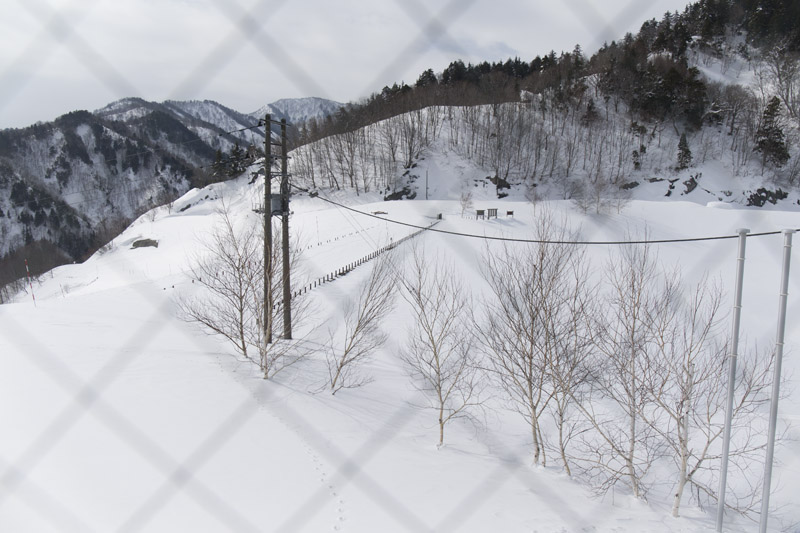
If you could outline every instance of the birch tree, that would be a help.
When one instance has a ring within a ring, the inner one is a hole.
[[[224,337],[245,360],[258,365],[266,380],[302,356],[299,345],[279,339],[267,344],[263,322],[264,312],[263,287],[264,272],[263,261],[263,241],[261,224],[248,221],[238,225],[224,202],[216,225],[209,236],[202,241],[203,251],[191,261],[190,273],[197,290],[178,299],[179,315],[182,319],[200,324],[206,332]],[[272,289],[274,301],[279,301],[282,293],[282,277],[278,271],[281,236],[277,228],[273,238],[273,269],[266,274],[273,277]],[[306,308],[305,303],[298,298],[293,298],[291,303],[295,324],[302,323]],[[279,327],[282,319],[281,308],[275,307],[272,318],[273,326]],[[292,270],[297,271],[298,255],[294,252],[290,261]]]
[[[455,267],[438,258],[431,260],[419,249],[414,249],[412,265],[404,277],[402,295],[411,307],[414,321],[410,329],[408,347],[400,354],[414,379],[416,387],[425,394],[429,401],[429,406],[438,413],[438,447],[443,446],[446,426],[450,421],[468,414],[468,410],[481,405],[481,392],[483,388],[475,354],[475,340],[469,319],[471,298],[461,279],[452,275]]]
[[[591,357],[593,352],[592,333],[593,317],[599,313],[596,287],[590,280],[589,267],[584,248],[580,247],[572,252],[568,267],[563,271],[560,290],[562,295],[548,313],[554,342],[553,357],[549,359],[547,371],[552,393],[552,399],[549,406],[557,431],[557,449],[566,473],[572,475],[569,458],[571,454],[569,447],[572,440],[587,431],[589,427],[578,415],[578,410],[574,404],[590,401],[585,386],[592,374]]]
[[[556,223],[551,215],[545,213],[540,219],[535,237],[544,242],[520,246],[505,246],[498,251],[487,249],[483,258],[483,274],[491,289],[491,296],[482,303],[486,312],[477,326],[483,346],[489,357],[489,365],[515,411],[523,417],[529,426],[534,464],[545,464],[546,460],[541,423],[541,418],[554,394],[547,374],[554,364],[559,348],[558,336],[565,320],[569,315],[567,308],[571,288],[569,278],[563,274],[575,268],[579,248],[562,242],[576,239],[563,226]]]
[[[577,404],[595,431],[583,437],[584,453],[581,462],[587,465],[585,471],[601,490],[608,490],[622,480],[630,489],[635,498],[645,497],[648,487],[644,481],[659,452],[655,430],[642,420],[642,414],[651,398],[648,391],[647,373],[655,358],[651,324],[671,308],[676,288],[674,276],[660,276],[657,267],[657,258],[648,246],[631,245],[620,249],[608,262],[606,276],[609,287],[602,304],[605,311],[596,318],[594,342],[597,374],[592,377],[593,399],[602,397],[610,401],[611,407],[606,407],[594,401]]]
[[[723,294],[721,288],[702,281],[688,295],[682,290],[676,294],[676,304],[671,313],[665,313],[653,326],[657,354],[648,370],[650,408],[642,412],[643,419],[662,437],[675,472],[672,514],[677,518],[688,486],[698,495],[697,504],[717,500],[717,483],[727,386],[726,344],[719,339],[725,336],[720,309]],[[741,354],[732,415],[732,438],[730,452],[730,466],[749,477],[756,475],[763,464],[763,449],[767,438],[754,425],[753,415],[763,408],[769,399],[772,356],[751,351]],[[755,485],[748,488],[736,487],[732,489],[731,507],[741,512],[749,510],[758,499],[760,487]]]
[[[326,351],[329,389],[333,395],[344,388],[355,388],[370,382],[370,378],[361,372],[362,366],[386,340],[387,336],[380,328],[381,322],[393,308],[396,286],[393,274],[394,265],[390,254],[384,254],[375,260],[369,276],[360,289],[357,298],[346,303],[344,317],[344,333],[339,340],[331,334],[331,339]]]

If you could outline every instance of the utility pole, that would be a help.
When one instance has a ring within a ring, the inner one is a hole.
[[[292,339],[291,310],[290,256],[289,255],[289,204],[288,161],[286,119],[282,118],[280,123],[281,131],[281,144],[282,148],[281,171],[281,197],[282,219],[282,249],[283,271],[283,311],[284,339]]]
[[[264,314],[263,319],[265,340],[268,345],[272,343],[274,304],[272,286],[272,277],[273,269],[272,260],[273,256],[272,227],[271,186],[271,169],[272,165],[271,144],[271,114],[266,114],[264,119],[265,123],[265,158],[264,166],[265,174],[264,197],[264,259],[263,263],[264,301]]]

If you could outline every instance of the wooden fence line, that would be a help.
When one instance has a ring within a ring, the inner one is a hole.
[[[305,294],[309,291],[321,286],[325,283],[334,281],[339,277],[345,275],[361,265],[366,263],[395,248],[401,244],[413,238],[426,231],[437,224],[438,220],[425,228],[417,231],[406,236],[399,240],[372,252],[365,256],[311,282],[299,289],[292,291],[292,298]]]

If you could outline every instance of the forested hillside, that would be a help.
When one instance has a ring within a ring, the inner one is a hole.
[[[579,47],[558,56],[553,52],[528,62],[515,58],[504,63],[468,65],[456,60],[439,74],[426,69],[413,86],[403,84],[387,87],[360,104],[350,105],[324,121],[311,121],[301,132],[302,146],[293,161],[295,175],[309,187],[353,188],[356,192],[382,189],[389,198],[414,195],[415,164],[441,136],[443,145],[480,167],[496,185],[521,187],[537,196],[544,189],[563,198],[622,197],[645,180],[692,181],[695,187],[703,174],[696,169],[709,162],[719,162],[732,180],[711,194],[753,206],[781,196],[800,180],[800,161],[796,151],[800,118],[800,52],[797,29],[785,21],[796,20],[797,3],[704,1],[688,6],[685,11],[645,22],[636,36],[630,34],[587,57]]]
[[[737,57],[746,61],[767,60],[767,68],[778,85],[774,89],[792,117],[797,118],[798,111],[797,82],[800,33],[795,21],[800,20],[800,4],[791,0],[702,0],[687,6],[682,13],[666,13],[660,21],[653,19],[644,22],[636,35],[630,34],[606,44],[590,56],[577,45],[571,52],[556,53],[552,51],[529,60],[514,58],[504,62],[469,64],[457,59],[439,74],[430,69],[425,70],[412,85],[402,82],[386,87],[361,102],[349,104],[324,120],[311,121],[304,132],[304,139],[309,142],[328,135],[365,126],[386,118],[432,105],[478,105],[517,101],[521,89],[535,94],[547,90],[555,91],[560,102],[565,103],[586,91],[586,79],[595,75],[604,98],[616,98],[629,104],[631,113],[652,119],[683,118],[698,127],[709,108],[719,104],[715,88],[701,79],[692,58],[698,51],[729,66]]]
[[[314,99],[283,103],[280,111],[311,119],[297,126],[292,171],[300,186],[353,189],[357,192],[381,190],[387,199],[413,197],[417,191],[415,165],[436,142],[483,170],[502,195],[511,186],[535,196],[557,195],[597,206],[604,197],[623,198],[643,181],[666,181],[665,194],[670,194],[679,180],[703,188],[702,165],[718,161],[732,182],[708,192],[719,199],[757,205],[783,198],[800,180],[800,159],[797,155],[800,116],[800,33],[793,21],[800,19],[800,6],[793,1],[703,0],[657,20],[646,21],[636,35],[628,34],[589,55],[576,46],[572,51],[475,65],[456,60],[440,73],[427,68],[411,86],[401,81],[359,102],[344,106]],[[0,286],[23,275],[21,258],[28,256],[36,273],[67,260],[80,260],[115,235],[136,216],[155,205],[167,203],[190,188],[237,174],[257,154],[264,135],[256,125],[264,109],[247,116],[210,101],[153,103],[130,97],[95,112],[75,111],[51,123],[0,132],[0,255],[2,259]]]

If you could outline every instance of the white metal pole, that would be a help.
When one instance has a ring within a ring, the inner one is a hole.
[[[732,417],[733,399],[735,388],[735,380],[738,351],[740,320],[742,304],[742,291],[744,271],[746,240],[749,229],[743,228],[737,230],[739,238],[736,281],[734,303],[733,321],[731,337],[731,352],[729,358],[729,370],[727,398],[723,436],[723,448],[721,461],[720,480],[718,496],[718,504],[716,522],[716,529],[718,533],[722,532],[722,528],[724,513],[727,478],[727,473]]]
[[[766,453],[760,522],[759,533],[766,533],[767,529],[769,502],[776,432],[778,406],[780,390],[781,370],[784,345],[787,302],[791,252],[793,230],[783,230],[784,240],[782,277],[779,301],[779,316],[778,321],[774,372],[773,377],[767,448]]]

